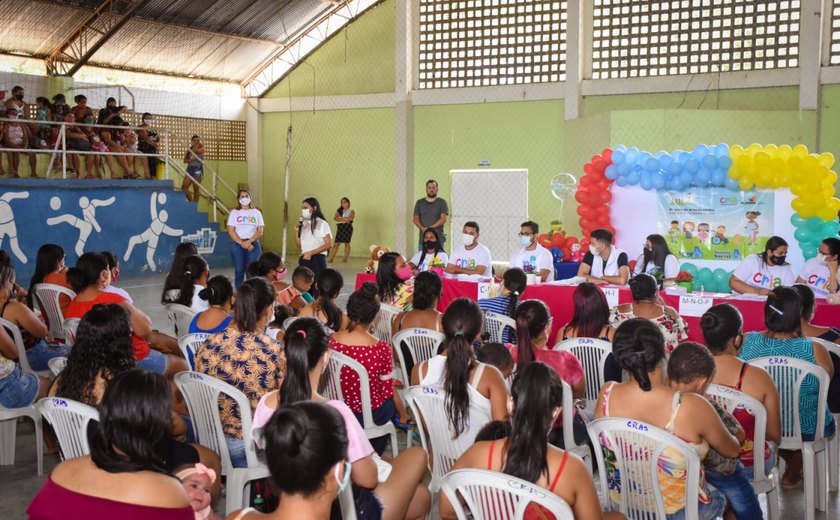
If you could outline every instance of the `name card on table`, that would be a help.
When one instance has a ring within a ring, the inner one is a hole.
[[[477,284],[477,299],[483,299],[490,298],[490,283],[486,282],[481,282]]]
[[[714,297],[710,296],[690,295],[681,295],[679,302],[679,314],[683,316],[694,317],[701,317],[713,304]]]
[[[619,305],[619,287],[602,287],[603,292],[606,297],[609,308],[615,307]]]

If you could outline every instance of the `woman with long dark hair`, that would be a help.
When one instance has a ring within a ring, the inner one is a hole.
[[[432,228],[427,228],[424,232],[422,245],[419,251],[409,260],[409,265],[414,272],[422,272],[427,271],[433,267],[445,268],[448,261],[448,256],[444,250],[442,241],[436,229]]]
[[[342,263],[346,263],[350,254],[353,231],[353,222],[355,219],[355,211],[351,208],[350,201],[347,197],[342,197],[339,208],[335,211],[334,221],[337,222],[337,226],[335,242],[329,253],[328,262],[332,263],[338,250],[340,244],[344,244],[344,254]]]
[[[182,272],[178,275],[177,282],[177,287],[165,294],[163,303],[168,304],[173,303],[183,305],[189,307],[198,312],[208,309],[207,303],[199,297],[199,293],[206,286],[209,275],[209,268],[207,263],[200,255],[193,255],[185,258]]]
[[[664,281],[673,281],[677,276],[680,269],[680,263],[676,256],[671,252],[667,243],[664,237],[658,234],[652,234],[646,237],[643,253],[637,259],[633,272],[636,274],[644,273],[653,274],[656,272],[662,272]]]
[[[381,255],[376,274],[376,283],[378,287],[378,296],[382,303],[400,308],[404,311],[409,311],[413,309],[412,299],[413,301],[414,284],[413,271],[401,254],[394,252],[389,252]]]
[[[244,278],[246,266],[259,258],[261,251],[260,240],[264,232],[264,221],[261,211],[254,206],[250,192],[245,189],[240,189],[237,194],[238,204],[230,213],[227,223],[228,233],[231,239],[230,250],[235,270],[235,285],[238,289]]]
[[[604,293],[597,285],[590,282],[583,282],[576,287],[572,297],[572,303],[574,311],[573,316],[569,323],[559,330],[558,337],[562,341],[575,338],[591,338],[611,342],[615,333],[615,328],[610,325],[610,309]],[[619,380],[621,375],[617,368],[612,354],[609,354],[605,363],[604,370],[606,381]]]
[[[167,295],[174,294],[170,291],[177,291],[179,288],[179,281],[182,275],[184,268],[184,262],[188,257],[199,254],[194,243],[188,242],[183,242],[176,246],[169,272],[165,278],[163,290],[161,296],[161,304],[167,303]]]
[[[446,392],[445,406],[451,434],[462,449],[467,449],[474,441],[476,435],[488,420],[501,420],[507,417],[507,403],[508,393],[501,373],[494,367],[480,363],[475,358],[473,344],[480,334],[483,317],[481,310],[475,302],[466,298],[458,298],[449,305],[443,316],[443,330],[445,338],[437,355],[415,366],[412,371],[411,379],[412,385],[438,386]]]
[[[795,278],[791,265],[785,261],[788,251],[788,244],[782,237],[772,236],[767,240],[763,252],[747,256],[734,271],[729,280],[729,284],[732,290],[737,293],[750,293],[764,295],[768,295],[773,288],[779,286],[790,286],[794,284]]]
[[[27,512],[30,518],[44,520],[67,518],[67,511],[83,511],[92,518],[110,518],[120,516],[124,518],[154,518],[164,520],[194,520],[194,515],[184,488],[177,479],[167,474],[165,469],[167,453],[166,441],[170,433],[172,404],[172,395],[169,383],[162,375],[134,369],[115,376],[106,389],[99,410],[100,421],[94,424],[89,436],[90,455],[64,461],[57,466],[28,507]]]
[[[611,310],[610,322],[613,327],[617,327],[623,322],[633,318],[642,318],[649,319],[659,327],[665,337],[666,345],[666,350],[669,354],[677,345],[688,338],[688,325],[675,309],[665,304],[659,295],[659,284],[653,276],[643,272],[633,277],[629,282],[633,303],[621,304]]]
[[[57,285],[73,290],[67,279],[67,268],[65,264],[65,252],[61,247],[55,244],[44,244],[39,249],[37,253],[36,260],[35,271],[30,279],[30,283],[26,298],[26,304],[30,309],[34,309],[34,286],[43,283]],[[59,299],[60,308],[63,312],[70,303],[70,298],[60,294]]]
[[[476,442],[456,461],[451,470],[468,469],[484,469],[501,472],[533,483],[555,494],[567,502],[573,511],[575,518],[624,518],[611,512],[602,515],[595,487],[586,467],[580,459],[546,442],[546,436],[561,414],[563,391],[562,385],[555,371],[536,361],[523,370],[512,386],[512,410],[508,427],[499,427],[498,423],[491,423],[492,427],[505,434],[497,440]],[[455,512],[447,497],[441,492],[440,499],[440,514],[443,519],[455,519]],[[525,518],[552,518],[548,512],[532,504],[525,513]]]
[[[232,319],[232,310],[235,299],[233,284],[226,275],[218,275],[209,279],[205,288],[198,292],[198,297],[205,302],[208,307],[205,311],[197,313],[193,318],[189,327],[189,333],[204,333],[213,334],[227,328]]]
[[[301,217],[295,228],[295,242],[301,253],[298,265],[307,267],[314,272],[316,284],[322,272],[327,268],[326,253],[330,250],[332,243],[332,236],[330,228],[321,210],[320,204],[316,198],[308,197],[302,201]],[[309,291],[313,297],[317,297],[317,289]]]
[[[260,440],[260,432],[278,409],[298,402],[311,401],[327,404],[340,413],[346,427],[349,441],[347,458],[352,465],[351,475],[357,504],[357,511],[362,519],[375,518],[395,519],[410,518],[422,518],[428,510],[431,497],[422,482],[427,462],[426,453],[418,447],[406,449],[389,462],[383,461],[375,452],[356,418],[344,402],[324,398],[318,392],[319,382],[328,365],[329,355],[329,338],[318,320],[308,317],[295,321],[285,333],[285,347],[287,366],[284,380],[279,391],[266,394],[260,401],[254,415],[253,428],[255,442]],[[378,468],[382,468],[383,477],[378,477]]]
[[[299,316],[303,317],[308,316],[314,317],[321,321],[326,327],[333,331],[340,330],[342,326],[346,321],[346,317],[335,302],[343,287],[343,277],[337,270],[331,269],[327,269],[322,272],[321,277],[316,283],[318,290],[318,296],[314,302],[303,307],[300,311]]]
[[[522,269],[516,268],[510,268],[503,274],[503,281],[500,295],[492,298],[487,298],[478,300],[478,304],[483,311],[489,311],[513,318],[519,304],[521,304],[521,297],[524,292],[527,285],[527,278],[525,273]],[[508,343],[512,340],[509,327],[504,329],[502,338],[504,343]]]

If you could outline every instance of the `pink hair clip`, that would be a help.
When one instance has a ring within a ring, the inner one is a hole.
[[[299,334],[305,339],[307,338],[307,335],[305,331],[301,329],[297,330],[296,332]]]

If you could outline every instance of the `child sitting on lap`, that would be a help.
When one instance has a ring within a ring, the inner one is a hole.
[[[501,372],[503,379],[507,380],[513,371],[514,365],[512,356],[507,348],[502,343],[489,342],[483,344],[480,348],[476,349],[475,354],[477,360],[482,363],[496,367]]]
[[[210,490],[212,485],[216,479],[216,474],[214,470],[205,466],[200,463],[193,465],[181,466],[175,475],[183,484],[187,492],[191,507],[195,515],[195,520],[222,520],[212,511],[211,504],[211,495]]]

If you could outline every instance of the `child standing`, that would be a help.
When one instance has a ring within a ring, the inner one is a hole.
[[[49,98],[44,97],[36,97],[36,120],[42,122],[51,121],[52,117]],[[39,123],[38,126],[37,137],[37,141],[39,148],[46,148],[48,145],[48,140],[50,133],[50,125],[43,123]]]

